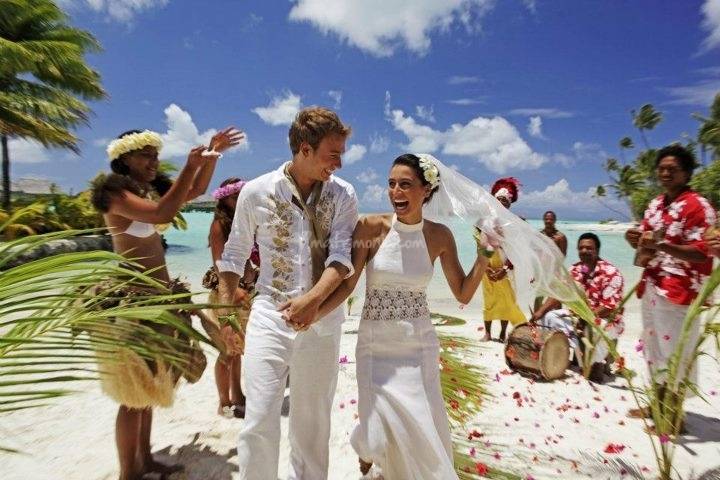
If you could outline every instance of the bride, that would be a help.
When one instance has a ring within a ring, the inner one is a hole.
[[[380,467],[386,480],[457,479],[453,464],[451,437],[446,410],[441,392],[439,372],[439,343],[431,321],[426,296],[426,288],[432,277],[434,263],[438,259],[454,297],[462,304],[468,303],[477,290],[493,252],[485,235],[478,236],[478,254],[469,273],[465,274],[460,263],[453,234],[446,225],[423,219],[423,205],[430,201],[443,180],[433,157],[404,154],[394,160],[388,180],[388,195],[395,213],[367,216],[358,223],[353,236],[353,262],[355,271],[320,308],[319,319],[339,305],[353,290],[363,269],[367,266],[365,303],[362,313],[356,354],[359,395],[359,425],[352,434],[351,442],[360,458],[360,469],[364,475],[374,462]]]

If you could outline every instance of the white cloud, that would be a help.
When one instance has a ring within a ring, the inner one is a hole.
[[[108,15],[108,18],[122,23],[130,23],[136,15],[150,9],[164,7],[170,0],[61,0],[57,3],[62,7],[67,8],[78,8],[86,6],[97,13]]]
[[[369,184],[374,182],[380,177],[375,170],[370,167],[362,172],[355,178],[362,183]]]
[[[218,131],[214,129],[209,129],[201,133],[193,121],[189,113],[185,111],[177,105],[173,103],[168,106],[164,111],[166,117],[165,122],[168,128],[166,132],[161,134],[163,141],[162,156],[166,158],[173,158],[185,156],[193,148],[198,145],[203,144],[207,145],[210,141],[211,137]],[[246,150],[250,147],[246,137],[236,149]]]
[[[477,117],[466,124],[454,124],[448,129],[444,131],[435,130],[429,126],[418,124],[414,118],[405,115],[403,110],[392,110],[389,119],[395,129],[401,132],[408,138],[409,143],[403,147],[411,152],[428,153],[440,151],[444,154],[472,157],[495,173],[504,173],[509,170],[536,169],[548,161],[547,157],[533,151],[521,137],[517,129],[504,118],[496,116],[491,118]]]
[[[716,47],[720,46],[720,0],[705,0],[701,8],[701,11],[703,15],[702,28],[708,32],[708,36],[703,41],[701,48],[701,52],[704,53]]]
[[[548,209],[567,210],[586,213],[611,213],[604,204],[616,210],[627,212],[627,205],[616,198],[606,197],[602,199],[602,203],[593,197],[596,187],[591,187],[584,191],[574,191],[567,180],[563,178],[545,188],[546,189],[521,193],[516,207],[541,212]]]
[[[447,103],[455,105],[464,106],[475,105],[484,103],[484,100],[476,98],[460,98],[458,99],[454,99],[450,100],[449,99]]]
[[[342,157],[343,162],[348,165],[355,163],[363,158],[367,152],[367,148],[363,145],[359,144],[352,144],[345,152]]]
[[[529,122],[527,128],[528,134],[533,137],[544,139],[545,138],[542,131],[542,118],[539,116],[534,116],[529,118]]]
[[[362,203],[369,206],[378,207],[382,205],[386,194],[386,189],[378,184],[374,184],[367,186],[361,198]]]
[[[17,138],[11,138],[8,143],[8,147],[10,160],[11,163],[33,164],[44,163],[50,161],[49,152],[41,143],[32,140]]]
[[[342,41],[378,57],[389,57],[400,47],[404,47],[413,52],[422,55],[429,50],[431,43],[430,34],[435,31],[446,32],[454,25],[461,23],[470,33],[479,29],[479,21],[493,6],[494,0],[351,0],[328,2],[324,0],[295,0],[295,4],[289,14],[290,21],[309,22],[324,34],[335,33]]]
[[[422,153],[427,152],[431,153],[436,151],[440,148],[444,141],[445,134],[428,126],[418,124],[412,117],[406,116],[402,110],[392,110],[390,114],[390,120],[396,130],[400,131],[408,138],[409,143],[403,147],[412,152]]]
[[[511,115],[524,116],[530,117],[533,116],[539,116],[551,119],[568,118],[574,117],[575,113],[555,108],[517,108],[519,109],[514,109],[507,113]]]
[[[593,163],[604,162],[607,157],[609,157],[608,153],[603,150],[599,144],[591,143],[584,143],[577,140],[573,145],[572,149],[575,157],[579,161]]]
[[[674,98],[666,104],[682,105],[703,106],[707,107],[713,102],[714,98],[720,91],[720,77],[713,79],[704,79],[692,85],[680,86],[665,88],[661,89]]]
[[[419,118],[428,122],[435,123],[434,111],[434,107],[432,105],[428,107],[420,105],[416,106],[416,114]]]
[[[272,99],[270,104],[266,107],[258,107],[252,110],[255,113],[266,123],[274,126],[287,125],[291,125],[301,108],[301,100],[300,96],[288,91],[282,96],[277,96]]]
[[[11,191],[35,194],[43,194],[50,193],[51,186],[55,183],[46,177],[34,175],[27,175],[11,181]]]
[[[373,134],[370,139],[371,143],[370,144],[370,152],[377,154],[386,152],[388,150],[390,142],[387,137],[379,134]]]
[[[534,14],[537,13],[537,9],[536,0],[523,0],[523,2],[525,6],[530,12]]]
[[[333,108],[337,110],[340,109],[343,94],[342,91],[334,90],[330,90],[326,93],[330,98],[334,100],[334,104]]]
[[[457,85],[475,83],[479,82],[479,78],[475,76],[453,76],[448,79],[448,84],[453,85]]]

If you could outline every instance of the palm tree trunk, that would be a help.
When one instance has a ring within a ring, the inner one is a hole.
[[[646,135],[645,137],[644,129],[640,128],[639,129],[640,133],[643,140],[643,142],[648,150],[650,150],[650,147]]]
[[[2,186],[3,190],[2,193],[2,208],[7,212],[9,212],[11,207],[10,198],[10,161],[8,147],[8,136],[4,134],[0,135],[0,140],[2,147]]]

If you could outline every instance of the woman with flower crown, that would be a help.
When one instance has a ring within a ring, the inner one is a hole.
[[[225,324],[221,326],[221,333],[226,349],[225,353],[218,356],[215,366],[215,377],[219,398],[218,414],[227,418],[244,418],[246,399],[241,387],[241,358],[244,352],[245,342],[245,333],[260,262],[257,244],[252,250],[250,258],[246,261],[244,275],[234,295],[233,302],[236,306],[235,325]],[[213,194],[216,203],[213,220],[210,227],[209,241],[213,263],[203,278],[203,286],[211,291],[207,301],[212,304],[221,304],[218,289],[219,280],[215,264],[221,257],[230,233],[239,194],[246,182],[239,178],[232,177],[223,181]],[[208,312],[211,317],[217,317],[214,309]]]
[[[439,480],[458,479],[453,464],[452,444],[446,409],[441,391],[439,371],[439,343],[430,318],[425,290],[432,276],[434,261],[439,260],[453,295],[462,304],[468,303],[478,288],[492,253],[486,236],[477,236],[478,254],[469,273],[465,274],[460,263],[453,234],[446,225],[423,219],[423,205],[430,201],[442,182],[434,158],[424,155],[403,154],[394,160],[388,180],[388,194],[394,213],[368,216],[360,220],[353,235],[353,262],[355,271],[321,307],[320,317],[340,304],[353,290],[363,269],[367,266],[365,303],[361,316],[357,349],[357,376],[359,392],[359,424],[352,434],[351,443],[359,456],[361,473],[366,474],[374,462],[387,480]]]
[[[178,283],[171,280],[165,264],[165,254],[160,234],[173,219],[184,203],[205,193],[221,152],[240,143],[245,135],[230,126],[212,137],[209,147],[201,146],[192,149],[184,166],[174,182],[158,172],[159,162],[158,158],[162,143],[160,135],[154,132],[134,130],[126,132],[110,143],[107,149],[112,173],[96,180],[93,191],[93,204],[103,215],[105,223],[111,233],[114,251],[130,257],[146,273],[174,290]],[[192,372],[181,372],[159,360],[154,362],[146,361],[133,352],[118,349],[116,361],[104,362],[101,369],[101,384],[104,392],[120,404],[116,422],[116,438],[120,467],[120,480],[138,480],[151,473],[158,474],[162,477],[182,467],[164,465],[154,460],[151,454],[150,440],[153,406],[171,406],[175,387],[180,375],[190,376]]]

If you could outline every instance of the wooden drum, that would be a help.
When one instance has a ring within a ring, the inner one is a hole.
[[[553,380],[562,377],[569,364],[570,349],[568,339],[563,332],[535,325],[524,324],[514,328],[507,341],[505,348],[505,357],[507,365],[514,370],[547,380]]]

